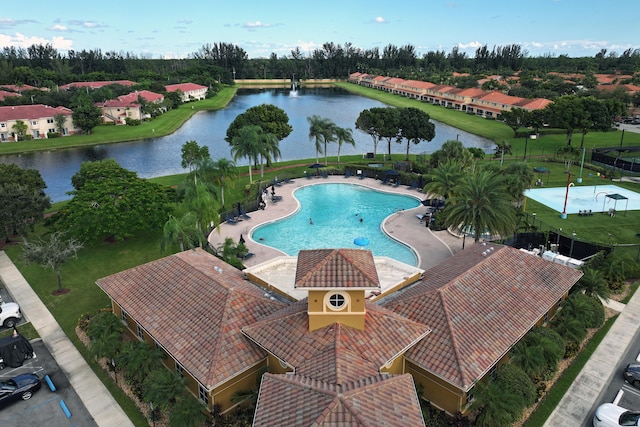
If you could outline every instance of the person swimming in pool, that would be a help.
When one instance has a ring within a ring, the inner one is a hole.
[[[313,221],[311,217],[309,220],[309,224],[312,225],[313,225]]]

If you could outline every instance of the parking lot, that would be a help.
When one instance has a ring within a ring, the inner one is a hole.
[[[0,378],[4,379],[24,373],[35,373],[42,377],[48,374],[57,391],[52,392],[46,382],[43,380],[41,389],[34,394],[32,398],[26,401],[18,401],[0,409],[0,427],[45,426],[49,427],[90,426],[97,426],[73,388],[70,385],[65,375],[60,369],[41,340],[32,343],[36,358],[27,360],[23,366],[15,368],[8,367],[0,371]],[[60,401],[63,401],[71,415],[68,419],[61,406]]]

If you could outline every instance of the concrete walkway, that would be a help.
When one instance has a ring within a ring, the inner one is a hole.
[[[62,330],[60,326],[4,251],[0,251],[0,278],[15,301],[20,305],[22,313],[32,324],[39,334],[48,349],[93,418],[100,427],[121,427],[134,426],[104,385],[94,373],[76,348]]]
[[[640,324],[640,292],[636,292],[626,306],[614,301],[608,301],[607,306],[622,311],[607,334],[568,390],[544,425],[546,427],[571,426],[581,426],[588,421],[587,419],[602,390],[604,390],[614,375],[618,360],[622,358],[637,331]]]

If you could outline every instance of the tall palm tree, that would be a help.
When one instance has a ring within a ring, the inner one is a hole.
[[[281,157],[281,154],[279,146],[279,141],[276,135],[272,133],[264,133],[260,135],[261,144],[259,153],[260,157],[261,171],[261,177],[264,177],[264,164],[266,160],[268,166],[272,161],[274,161]]]
[[[514,229],[516,220],[516,210],[510,197],[507,193],[504,183],[501,177],[488,171],[477,171],[476,173],[468,175],[456,189],[454,196],[450,199],[450,203],[446,210],[445,222],[449,225],[458,226],[462,228],[471,227],[474,231],[474,241],[478,242],[482,233],[488,232],[492,235],[496,234],[505,235],[512,233]]]
[[[355,147],[356,143],[353,137],[353,133],[352,129],[348,128],[344,128],[336,126],[335,131],[335,136],[337,141],[338,147],[337,160],[338,158],[338,165],[340,162],[340,154],[341,146],[345,143]]]
[[[336,142],[336,132],[337,126],[331,119],[325,118],[322,125],[323,131],[324,152],[325,160],[325,166],[328,164],[327,159],[327,144],[331,142]]]
[[[252,183],[252,168],[260,152],[261,148],[261,136],[262,130],[260,126],[254,125],[243,126],[238,132],[238,135],[233,138],[232,143],[231,152],[234,157],[234,161],[236,161],[240,158],[244,157],[249,160],[249,171],[250,183]]]
[[[184,203],[187,210],[193,212],[196,217],[196,227],[201,231],[200,236],[200,240],[205,233],[208,232],[210,227],[216,226],[220,223],[220,219],[218,211],[220,207],[220,203],[215,196],[204,183],[200,183],[194,187],[188,187],[185,193],[185,199]]]
[[[238,171],[234,162],[226,158],[222,158],[213,162],[213,168],[212,179],[215,185],[220,189],[221,201],[222,205],[225,205],[224,193],[225,189],[229,189],[233,188],[235,180],[238,175]]]
[[[432,181],[425,185],[423,191],[428,194],[434,194],[449,200],[455,193],[456,189],[461,183],[465,174],[459,163],[455,161],[446,161],[433,170],[429,177]]]
[[[309,132],[308,136],[310,140],[315,139],[316,157],[316,163],[319,163],[319,154],[322,153],[322,148],[321,141],[324,137],[324,119],[317,115],[313,115],[306,118],[309,124]]]
[[[138,341],[134,342],[130,341],[125,343],[120,353],[117,358],[118,365],[124,372],[125,376],[128,380],[133,381],[138,385],[142,383],[149,373],[156,369],[163,368],[162,362],[164,357],[163,352],[160,348],[150,346],[146,341]]]

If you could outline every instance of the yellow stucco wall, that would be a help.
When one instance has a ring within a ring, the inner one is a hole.
[[[462,390],[426,371],[413,363],[405,361],[405,372],[412,375],[416,384],[421,384],[423,388],[423,394],[421,397],[430,402],[435,406],[453,415],[461,411],[462,404],[466,399]]]
[[[242,403],[235,403],[231,401],[234,394],[239,391],[252,390],[258,390],[260,380],[267,367],[267,359],[265,358],[255,365],[242,372],[223,384],[213,389],[209,401],[210,407],[214,404],[218,404],[223,413],[232,409]]]
[[[309,329],[311,331],[327,326],[331,325],[336,322],[358,329],[364,329],[365,301],[363,290],[310,290],[308,299]],[[346,298],[347,302],[343,308],[339,309],[332,309],[327,302],[327,297],[336,293],[343,294]]]

